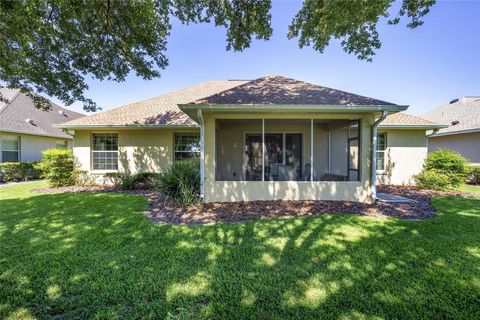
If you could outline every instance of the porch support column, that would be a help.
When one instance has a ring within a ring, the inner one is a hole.
[[[204,128],[204,121],[202,111],[202,109],[198,109],[197,112],[197,116],[199,120],[200,128],[200,197],[203,201],[205,193],[205,184],[204,186],[205,178],[205,163],[204,148],[205,150],[204,133],[205,129]]]
[[[310,177],[310,181],[313,181],[314,165],[313,160],[314,162],[314,155],[313,157],[314,151],[313,152],[314,144],[314,128],[313,126],[314,120],[315,119],[311,118],[310,138]]]
[[[265,120],[266,119],[262,118],[262,181],[265,181]]]

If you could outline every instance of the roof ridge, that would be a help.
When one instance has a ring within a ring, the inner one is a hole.
[[[21,90],[17,88],[15,88],[16,92],[12,97],[12,98],[8,100],[5,104],[0,110],[0,114],[2,114],[12,103],[18,96],[21,92]],[[6,87],[5,87],[3,88],[8,88]]]

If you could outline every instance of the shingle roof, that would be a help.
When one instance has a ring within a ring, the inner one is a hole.
[[[58,124],[82,117],[82,114],[65,109],[51,102],[51,111],[45,111],[35,108],[32,100],[18,89],[0,88],[0,92],[4,98],[9,102],[0,102],[0,131],[7,131],[20,132],[29,134],[51,136],[71,139],[73,137],[65,133],[60,129],[53,127],[53,124]],[[33,123],[27,123],[26,119],[31,119]]]
[[[318,85],[280,76],[267,76],[255,80],[249,81],[243,84],[230,89],[192,102],[192,104],[264,104],[295,105],[353,105],[357,106],[366,105],[395,105],[392,103],[383,101]]]
[[[380,123],[379,127],[416,127],[435,128],[439,128],[443,125],[421,118],[421,117],[414,116],[404,112],[399,113],[395,113],[387,116],[385,120]]]
[[[428,112],[421,116],[425,118],[440,123],[448,124],[450,127],[439,130],[437,134],[452,134],[469,130],[480,130],[480,96],[466,96],[450,103],[439,107]]]
[[[197,124],[178,108],[178,104],[185,103],[223,91],[247,82],[243,80],[212,80],[179,90],[144,100],[119,107],[115,109],[109,110],[69,122],[63,125],[70,127],[81,126],[104,126],[127,125],[161,125],[196,126]]]

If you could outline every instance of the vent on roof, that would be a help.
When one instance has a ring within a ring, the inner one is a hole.
[[[58,113],[61,115],[66,116],[66,114],[63,110],[59,110]]]
[[[27,118],[26,121],[27,124],[29,124],[33,125],[34,123],[33,119]]]
[[[451,122],[451,126],[454,126],[460,123],[458,120],[455,120]]]
[[[452,104],[457,102],[460,100],[457,98],[452,100],[451,99],[450,104]]]

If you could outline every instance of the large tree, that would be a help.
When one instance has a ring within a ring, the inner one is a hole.
[[[84,94],[88,87],[85,81],[86,75],[101,80],[123,81],[131,71],[145,80],[160,76],[160,70],[167,68],[166,44],[174,18],[185,24],[209,22],[225,27],[227,32],[226,45],[227,50],[241,51],[250,46],[252,38],[268,40],[272,34],[270,9],[272,1],[250,0],[49,0],[0,0],[0,80],[10,87],[18,87],[29,94],[32,90],[59,98],[68,106],[75,101],[83,102],[85,111],[93,111],[98,109],[95,103]],[[395,0],[306,0],[289,27],[288,38],[298,38],[300,47],[310,46],[322,53],[332,38],[340,39],[343,49],[361,59],[370,60],[381,44],[377,30],[377,24],[380,18],[386,18],[390,24],[397,24],[403,16],[408,19],[407,27],[414,28],[422,24],[421,18],[427,13],[436,0],[403,0],[393,18],[389,19],[389,11]],[[36,100],[38,107],[46,109],[49,105],[41,98],[32,95]]]

